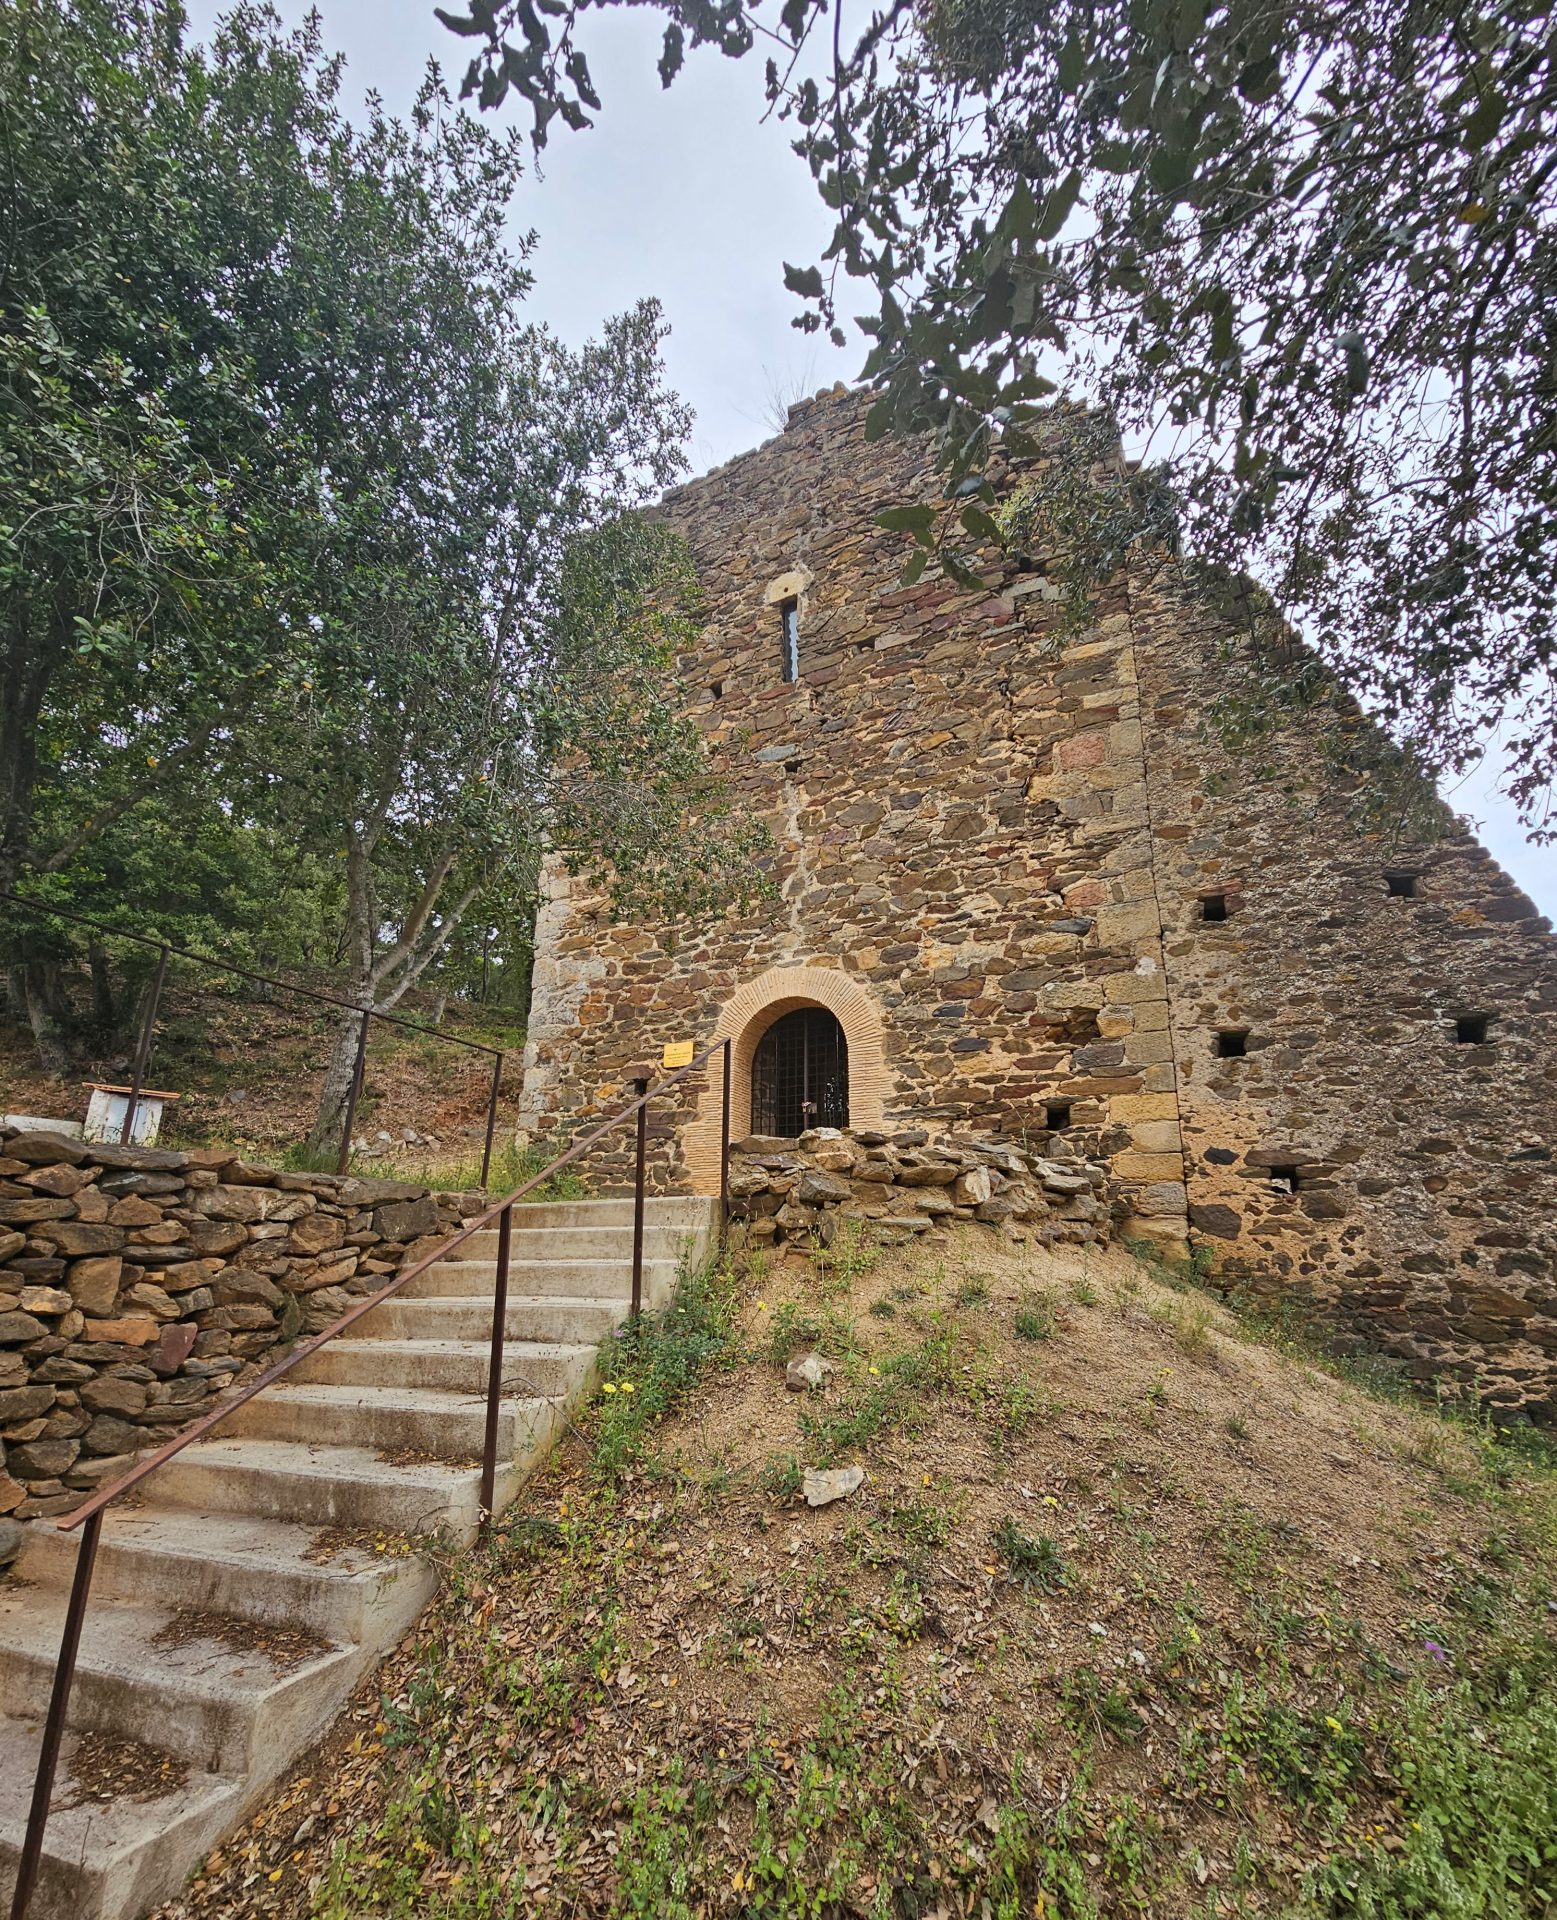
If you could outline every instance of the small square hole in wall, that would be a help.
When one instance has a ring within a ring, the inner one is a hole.
[[[1484,1045],[1489,1041],[1492,1016],[1488,1014],[1474,1014],[1459,1016],[1455,1022],[1455,1043],[1466,1045]]]
[[[1226,921],[1229,914],[1228,902],[1226,894],[1209,894],[1200,897],[1200,917],[1204,922],[1218,923]]]
[[[803,763],[798,759],[783,762],[783,770],[786,775],[793,776],[799,774]]]
[[[1240,1058],[1245,1056],[1247,1052],[1248,1030],[1222,1030],[1215,1035],[1215,1055],[1220,1058]]]
[[[1385,876],[1388,896],[1395,898],[1416,899],[1420,894],[1420,875],[1406,872],[1387,872]]]
[[[1300,1171],[1296,1165],[1271,1166],[1268,1170],[1269,1183],[1273,1191],[1290,1194],[1298,1192],[1300,1184]]]
[[[1070,1128],[1072,1121],[1072,1102],[1059,1100],[1046,1102],[1044,1108],[1044,1124],[1049,1131],[1058,1131]]]
[[[724,691],[724,683],[720,681],[711,684],[709,690],[710,698],[716,701],[722,699]]]

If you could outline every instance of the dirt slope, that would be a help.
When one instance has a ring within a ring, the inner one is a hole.
[[[279,990],[273,995],[252,986],[218,992],[193,975],[173,981],[166,995],[148,1075],[149,1084],[182,1095],[164,1114],[161,1145],[231,1144],[255,1157],[274,1161],[299,1147],[311,1130],[335,1025],[335,1012]],[[436,1036],[376,1023],[372,1030],[356,1133],[372,1146],[362,1168],[411,1177],[478,1153],[487,1115],[492,1069],[491,1056],[446,1044]],[[62,1080],[41,1072],[30,1032],[0,1018],[0,1110],[81,1120],[88,1104],[85,1080],[127,1081],[131,1063],[125,1051],[84,1051],[71,1074]],[[482,1045],[514,1049],[506,1063],[498,1139],[510,1139],[516,1122],[523,1034],[504,1013],[455,1002],[446,1008],[440,1033]],[[412,1020],[436,1019],[436,996],[410,996],[402,1010]],[[307,977],[300,983],[338,992],[338,977]]]
[[[1199,1293],[1165,1287],[1128,1254],[1031,1255],[970,1228],[945,1251],[793,1261],[698,1289],[638,1358],[621,1346],[589,1425],[485,1556],[451,1562],[447,1592],[350,1721],[269,1810],[217,1856],[173,1915],[1001,1914],[1545,1914],[1557,1895],[1557,1736],[1550,1594],[1542,1561],[1557,1539],[1550,1473],[1431,1413],[1375,1398],[1247,1337]],[[859,1490],[815,1511],[795,1494],[802,1466],[863,1466]],[[782,1360],[812,1346],[838,1363],[820,1393],[787,1393]]]

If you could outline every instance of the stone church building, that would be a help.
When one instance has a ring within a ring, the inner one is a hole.
[[[1475,1381],[1505,1417],[1557,1417],[1557,945],[1532,904],[1446,811],[1430,843],[1403,844],[1358,813],[1367,776],[1348,749],[1369,727],[1340,694],[1239,746],[1206,718],[1248,665],[1248,638],[1180,592],[1170,569],[1120,580],[1085,635],[1059,643],[1055,589],[1030,563],[992,557],[979,593],[938,575],[902,585],[906,540],[875,525],[883,507],[938,497],[927,448],[865,437],[860,397],[840,391],[797,406],[783,435],[670,495],[663,510],[690,542],[705,594],[702,642],[682,664],[715,766],[739,802],[771,825],[773,894],[751,910],[672,929],[621,923],[555,873],[538,924],[522,1124],[532,1136],[563,1135],[619,1106],[668,1041],[734,1039],[733,1133],[794,1134],[813,1124],[1002,1133],[1044,1148],[1063,1138],[1109,1165],[1128,1234],[1212,1247],[1223,1272],[1284,1293],[1431,1372]],[[721,1085],[698,1073],[652,1111],[655,1179],[673,1190],[718,1191]]]

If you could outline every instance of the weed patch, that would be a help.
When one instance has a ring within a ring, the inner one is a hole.
[[[1048,1593],[1070,1585],[1070,1570],[1064,1556],[1052,1538],[1044,1535],[1029,1538],[1008,1516],[996,1530],[992,1539],[997,1552],[1007,1567],[1010,1577],[1020,1585]]]
[[[602,1394],[592,1416],[592,1469],[597,1480],[610,1483],[645,1453],[653,1427],[679,1406],[700,1376],[711,1367],[732,1363],[735,1355],[735,1273],[728,1261],[720,1261],[696,1273],[683,1274],[672,1305],[661,1313],[647,1314],[621,1328],[600,1347]]]

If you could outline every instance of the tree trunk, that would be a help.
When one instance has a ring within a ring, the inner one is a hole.
[[[360,1031],[364,1016],[343,1010],[327,1064],[314,1124],[305,1151],[310,1162],[333,1169],[339,1158],[355,1071]]]
[[[94,940],[89,947],[89,962],[92,991],[92,1021],[100,1035],[106,1039],[113,1035],[117,1012],[109,959],[105,950]]]
[[[71,1063],[71,1007],[63,992],[56,963],[44,959],[14,963],[8,973],[8,991],[11,1004],[25,1015],[32,1032],[40,1066],[49,1075],[63,1080]]]
[[[403,921],[399,939],[381,954],[374,949],[378,918],[375,908],[370,843],[358,838],[347,847],[347,904],[341,946],[352,957],[350,996],[357,1005],[387,1012],[394,1007],[444,948],[477,895],[474,885],[445,908],[440,926],[428,926],[455,860],[451,849],[434,864],[419,900]],[[340,1154],[361,1023],[358,1014],[344,1011],[327,1065],[314,1126],[306,1149],[311,1160],[333,1166]]]

